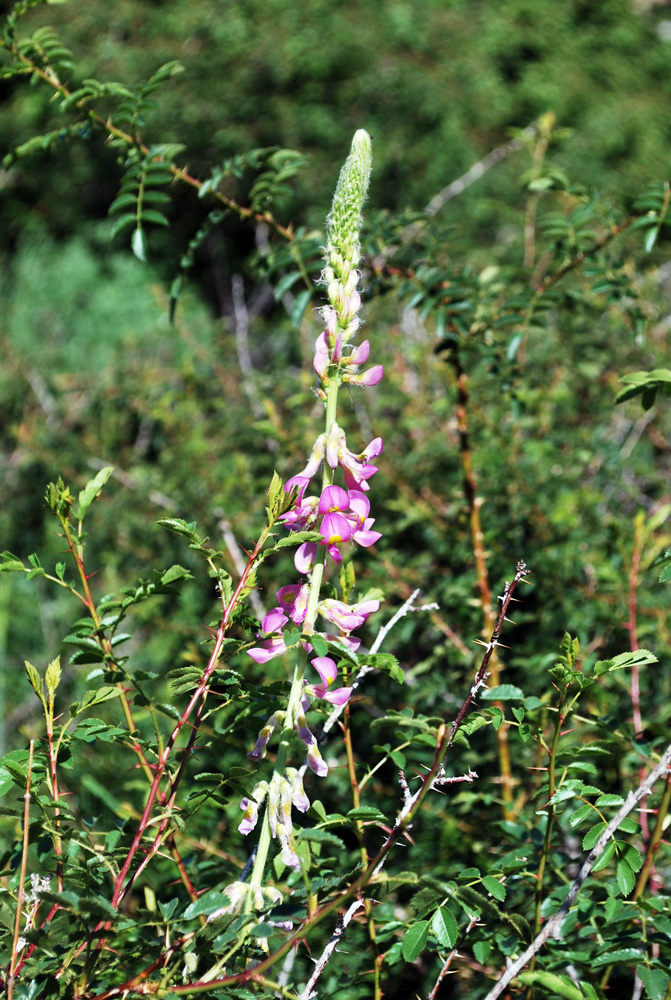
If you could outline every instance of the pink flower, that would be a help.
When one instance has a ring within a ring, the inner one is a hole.
[[[380,600],[372,600],[352,605],[348,605],[343,602],[333,599],[326,599],[318,604],[318,612],[322,617],[336,625],[344,632],[350,632],[360,627],[372,613],[378,610],[380,604]]]
[[[294,564],[297,572],[303,575],[310,573],[316,560],[317,546],[317,542],[305,542],[297,548],[294,559]]]
[[[258,646],[247,650],[248,655],[258,664],[264,663],[286,652],[287,648],[282,635],[278,634],[264,641]]]
[[[306,686],[305,693],[312,697],[323,699],[337,705],[345,704],[351,695],[351,687],[338,688],[330,692],[329,687],[337,677],[337,667],[334,661],[328,657],[315,657],[310,664],[316,669],[321,679],[321,684]]]
[[[307,584],[294,584],[283,587],[276,593],[282,609],[294,623],[301,624],[305,619],[309,593]]]
[[[352,531],[350,523],[344,515],[339,513],[329,513],[324,516],[320,528],[320,532],[322,536],[322,545],[334,545],[348,541],[351,537]]]
[[[369,464],[368,459],[382,452],[383,443],[381,438],[374,439],[362,453],[358,455],[353,454],[347,447],[345,432],[334,422],[329,432],[326,444],[326,460],[331,468],[336,468],[339,464],[344,471],[346,485],[351,489],[360,489],[366,491],[370,488],[366,481],[374,475],[377,470],[376,466]]]
[[[321,515],[331,512],[347,511],[350,507],[350,498],[347,491],[335,485],[332,485],[325,488],[319,500],[318,511]]]
[[[371,387],[378,384],[382,380],[384,373],[383,366],[378,364],[363,372],[359,373],[345,373],[342,377],[343,382],[364,387]]]

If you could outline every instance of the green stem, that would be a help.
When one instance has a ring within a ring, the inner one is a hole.
[[[293,730],[293,722],[295,710],[301,699],[307,658],[307,653],[301,645],[297,653],[285,717],[285,727],[282,733],[273,769],[274,774],[282,775],[286,767]],[[250,890],[261,888],[271,840],[268,808],[266,805],[256,855],[250,879]],[[308,637],[313,634],[324,571],[324,561],[315,563],[310,577],[308,602],[303,630],[303,635]],[[334,377],[328,387],[325,426],[327,436],[335,420],[337,409],[338,380]],[[324,460],[322,488],[326,488],[333,481],[333,471]],[[251,890],[245,906],[245,912],[251,912],[253,894]]]
[[[534,937],[539,933],[542,919],[543,885],[544,875],[550,850],[555,817],[554,808],[548,805],[546,830],[536,878],[534,928]],[[565,716],[563,709],[565,701],[565,688],[561,695],[556,720],[552,743],[549,751],[548,774],[548,792],[551,801],[556,791],[556,757],[561,730]],[[531,998],[533,991],[533,985],[529,985],[526,994],[527,1000]],[[529,965],[529,972],[533,972],[535,965],[535,954]]]

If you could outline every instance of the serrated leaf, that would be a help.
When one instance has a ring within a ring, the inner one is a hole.
[[[577,809],[572,815],[569,820],[569,825],[573,828],[577,827],[586,819],[593,815],[594,811],[591,805],[585,804]]]
[[[44,704],[43,684],[38,671],[29,661],[24,661],[25,668],[28,676],[29,681],[33,689],[38,695],[43,703]]]
[[[75,515],[79,521],[82,521],[90,506],[100,493],[114,471],[114,466],[106,466],[98,472],[96,476],[86,484],[83,490],[79,493],[78,500],[79,505]]]
[[[56,659],[50,662],[45,673],[45,683],[50,696],[53,697],[60,682],[61,676],[60,657],[56,657]]]
[[[175,518],[162,518],[156,523],[178,534],[190,539],[194,539],[194,531],[196,522],[187,523],[181,519]]]
[[[624,803],[624,799],[622,796],[614,794],[601,794],[594,803],[596,807],[615,806],[619,806]]]
[[[595,873],[604,869],[610,862],[615,852],[615,841],[610,841],[606,846],[603,852],[595,864],[592,870]]]
[[[636,666],[640,667],[656,663],[658,662],[658,658],[650,651],[646,649],[637,649],[639,650],[622,653],[609,660],[603,661],[597,661],[594,667],[594,676],[597,677],[607,672],[617,669],[623,669],[629,667]]]
[[[110,235],[112,240],[113,238],[125,229],[136,224],[136,213],[126,213],[116,219],[116,220],[112,226]]]
[[[625,858],[621,858],[618,862],[616,868],[616,877],[618,885],[623,896],[628,896],[633,890],[635,883],[635,874],[629,863]]]
[[[485,876],[482,880],[483,887],[498,901],[504,901],[506,896],[506,887],[497,879],[491,876]]]
[[[435,913],[431,921],[431,929],[440,944],[443,948],[453,948],[457,940],[458,930],[457,922],[450,909],[442,905]]]
[[[25,567],[21,560],[8,551],[4,551],[0,556],[0,572],[20,572],[25,571]]]
[[[85,693],[82,700],[82,710],[86,709],[117,697],[121,694],[120,688],[115,686],[104,685],[96,690],[90,690]]]
[[[584,835],[582,844],[583,850],[591,850],[595,845],[606,827],[606,822],[601,822],[596,825]]]
[[[669,976],[661,969],[652,969],[642,965],[637,968],[638,977],[643,985],[649,1000],[662,1000],[666,997],[669,984]]]
[[[146,209],[143,207],[141,211],[141,218],[142,222],[147,222],[160,225],[167,227],[169,226],[169,221],[163,214],[153,209]],[[141,261],[145,259],[133,248],[136,255],[140,257]]]
[[[162,574],[160,578],[160,583],[165,586],[182,579],[193,579],[192,574],[186,569],[178,564],[174,564]]]
[[[187,907],[183,915],[184,919],[191,919],[203,915],[209,915],[217,910],[231,906],[231,899],[226,895],[217,891],[208,891]]]
[[[402,946],[402,952],[404,959],[408,962],[414,962],[426,946],[430,926],[428,921],[423,920],[410,927],[404,936]]]
[[[124,208],[135,205],[137,200],[137,195],[129,192],[121,194],[113,201],[108,210],[108,214],[110,215],[114,214]],[[134,221],[135,217],[135,213],[134,212],[131,217]]]
[[[614,964],[636,964],[642,962],[644,958],[643,952],[635,948],[623,948],[615,950],[603,952],[595,956],[591,960],[592,967]]]
[[[386,822],[386,818],[383,813],[373,807],[365,806],[361,806],[352,809],[347,812],[346,817],[348,819],[354,819],[364,821],[379,821]]]

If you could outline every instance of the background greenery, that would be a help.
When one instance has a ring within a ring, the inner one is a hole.
[[[303,153],[306,166],[277,193],[271,212],[300,233],[296,245],[313,280],[319,276],[318,246],[337,172],[356,127],[373,133],[375,164],[365,237],[366,333],[387,375],[376,391],[352,394],[346,429],[364,441],[379,433],[386,439],[373,510],[384,539],[356,563],[359,588],[384,587],[387,616],[417,586],[440,610],[400,624],[394,647],[407,675],[405,688],[374,680],[357,710],[364,721],[403,708],[435,716],[460,704],[479,657],[474,640],[482,631],[456,414],[458,366],[468,372],[470,437],[493,594],[523,557],[533,572],[504,652],[505,680],[545,702],[555,690],[547,673],[565,629],[581,638],[585,667],[630,648],[631,570],[637,558],[638,641],[662,661],[644,675],[646,741],[668,728],[670,699],[668,594],[653,564],[669,545],[669,418],[664,398],[642,411],[639,398],[614,406],[622,374],[668,365],[670,277],[666,231],[646,254],[641,232],[626,232],[548,291],[536,313],[527,316],[530,278],[538,281],[628,217],[645,186],[669,175],[671,52],[664,6],[641,10],[624,0],[553,2],[345,2],[99,2],[92,0],[31,10],[30,28],[51,24],[76,58],[71,87],[90,77],[134,85],[174,58],[185,68],[162,86],[141,130],[145,143],[183,143],[180,159],[197,178],[242,151],[276,145]],[[177,537],[153,526],[160,516],[183,516],[220,542],[223,523],[244,548],[263,526],[263,495],[275,467],[286,478],[303,465],[317,426],[309,367],[320,291],[300,281],[271,289],[297,265],[273,228],[227,216],[197,249],[173,325],[168,320],[169,290],[183,254],[211,208],[184,186],[172,185],[168,228],[149,228],[149,262],[131,256],[128,229],[113,239],[107,213],[124,174],[119,151],[94,132],[7,162],[0,178],[1,366],[0,377],[0,539],[22,560],[38,550],[45,566],[59,558],[61,542],[44,507],[44,485],[61,474],[76,492],[102,465],[114,464],[115,477],[89,516],[89,560],[100,595],[177,561],[190,567],[197,579],[135,612],[133,646],[147,672],[202,662],[202,626],[214,615],[215,591]],[[6,750],[41,732],[38,704],[23,682],[23,661],[48,662],[77,612],[55,587],[0,575],[0,650]],[[425,821],[419,851],[426,869],[447,879],[456,867],[488,866],[484,829],[500,819],[497,751],[490,729],[462,758],[482,775],[479,797],[458,796],[448,818],[436,806]],[[48,88],[4,79],[0,126],[7,151],[66,122]],[[408,229],[431,198],[478,160],[550,111],[556,117],[546,152],[535,135],[445,206],[429,224]],[[117,819],[137,791],[130,777],[115,802],[100,791],[117,783],[117,757],[88,753],[82,812]],[[623,738],[632,736],[629,681],[614,673],[586,701],[584,712]],[[607,790],[637,771],[634,751],[620,743],[604,779]],[[529,747],[514,750],[515,793],[531,803]],[[258,595],[269,608],[290,564],[266,564]],[[227,193],[246,204],[255,171],[227,180]],[[369,760],[382,737],[360,726],[359,758]],[[394,803],[394,767],[381,770],[379,794]],[[82,667],[72,666],[63,681],[74,697],[83,688]],[[204,821],[228,829],[216,807],[207,805]],[[282,679],[276,660],[253,683]],[[478,996],[469,979],[450,996]],[[244,750],[248,732],[241,723],[233,745]],[[325,797],[346,794],[337,776]],[[366,987],[350,983],[348,997],[367,996]],[[532,825],[507,836],[537,838]],[[524,266],[533,220],[532,266]],[[221,878],[210,858],[212,885]]]

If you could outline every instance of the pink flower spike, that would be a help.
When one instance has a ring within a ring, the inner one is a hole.
[[[320,527],[320,531],[323,545],[330,545],[348,541],[352,533],[352,528],[349,522],[345,516],[339,513],[329,513],[324,516]]]
[[[285,492],[290,493],[293,489],[298,489],[298,494],[297,499],[300,500],[305,489],[311,480],[307,476],[296,475],[288,480],[285,485]]]
[[[332,485],[325,488],[320,498],[318,508],[318,513],[323,514],[349,510],[350,506],[350,500],[347,491],[337,485]]]
[[[317,542],[305,542],[297,548],[294,560],[294,564],[298,573],[305,575],[311,572],[315,562],[317,550]]]

